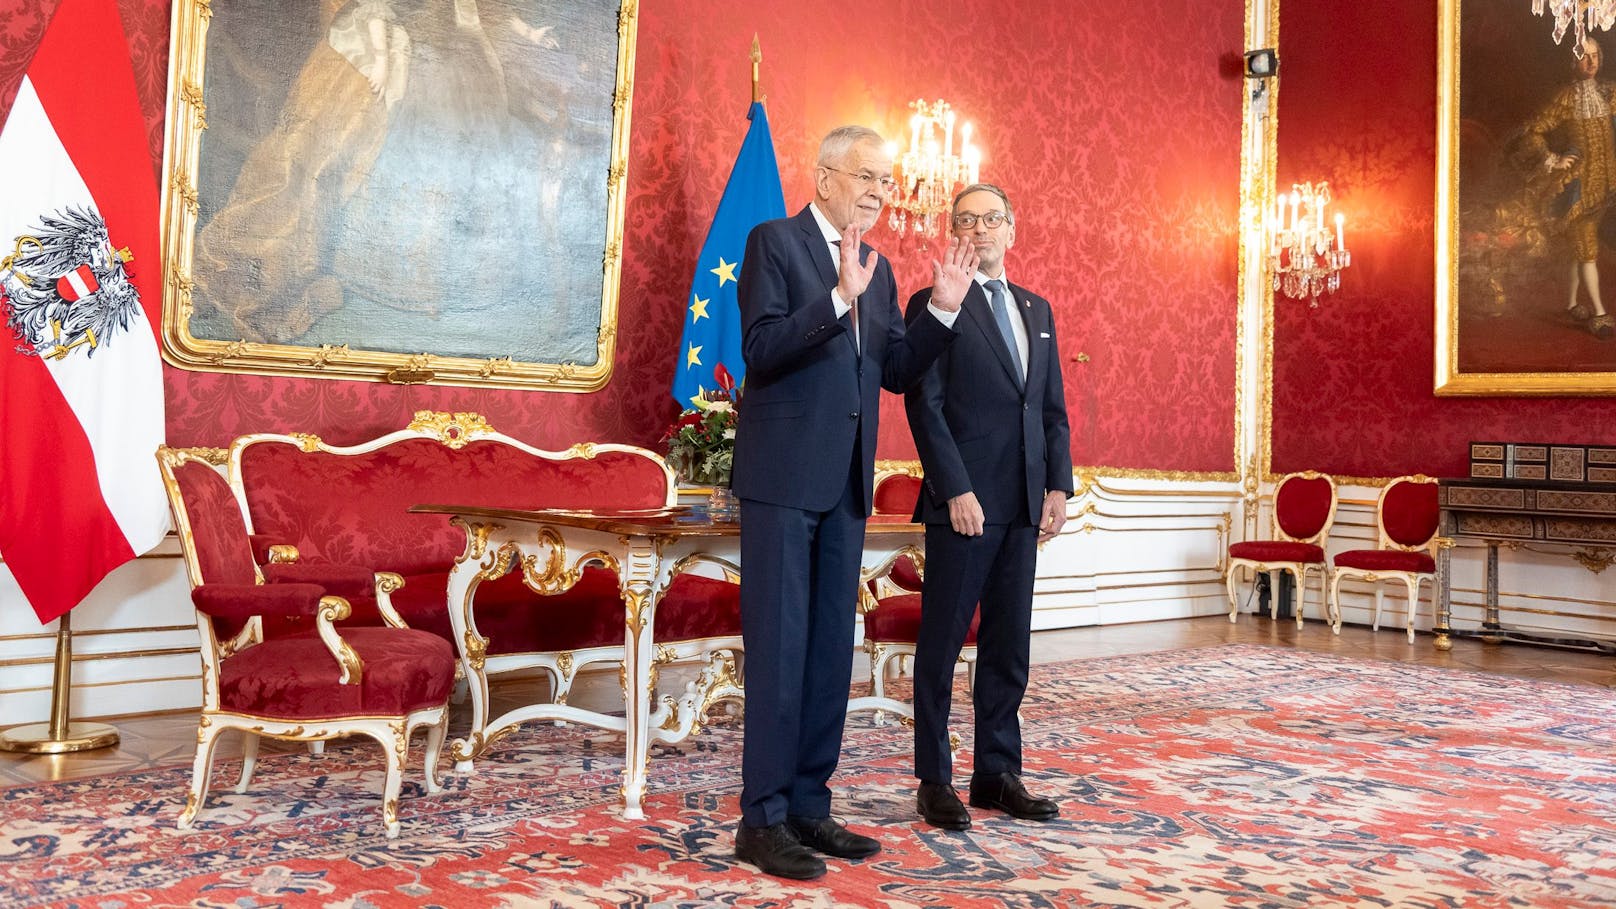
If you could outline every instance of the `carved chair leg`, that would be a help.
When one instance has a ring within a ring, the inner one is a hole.
[[[221,729],[213,723],[207,723],[199,726],[197,749],[193,764],[193,773],[186,806],[182,811],[176,825],[180,829],[190,829],[204,803],[209,786],[213,755]]]
[[[238,794],[245,793],[250,785],[255,768],[261,740],[259,736],[249,731],[243,730],[242,754],[242,765],[241,772],[234,790]]]
[[[1292,575],[1295,581],[1296,599],[1294,612],[1296,625],[1299,630],[1303,627],[1308,586],[1308,582],[1311,573],[1310,566],[1303,565],[1299,570],[1292,568]]]
[[[443,790],[438,778],[437,767],[447,730],[447,716],[445,715],[427,727],[424,758],[424,771],[426,791],[430,793],[437,793]]]
[[[1229,603],[1229,609],[1228,618],[1231,623],[1236,623],[1238,610],[1238,590],[1240,566],[1231,563],[1227,569],[1225,579],[1226,592]]]
[[[882,698],[886,696],[884,682],[893,654],[883,646],[877,645],[871,659],[871,675],[870,696],[874,698]],[[885,725],[885,712],[878,709],[873,711],[873,723],[878,726]]]
[[[1374,593],[1374,601],[1372,625],[1372,631],[1378,631],[1379,627],[1384,598],[1384,594],[1379,582],[1376,582]]]
[[[382,794],[382,814],[387,839],[395,839],[399,836],[398,805],[402,782],[402,766],[408,755],[408,731],[404,720],[399,720],[389,725],[393,728],[391,737],[378,732],[372,734],[383,750],[384,776]]]
[[[1415,620],[1419,597],[1419,579],[1412,575],[1405,575],[1403,579],[1407,590],[1407,605],[1406,628],[1407,641],[1411,644],[1415,641]]]

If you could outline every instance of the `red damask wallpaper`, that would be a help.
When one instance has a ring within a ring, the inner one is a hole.
[[[1018,2],[873,0],[834,16],[818,3],[661,0],[641,4],[617,360],[611,384],[592,396],[168,372],[169,439],[175,445],[216,445],[247,431],[314,431],[336,444],[357,441],[400,426],[418,408],[481,411],[497,427],[539,445],[560,447],[584,438],[653,445],[677,409],[668,394],[690,269],[743,134],[750,90],[748,48],[755,32],[764,48],[763,79],[789,209],[794,211],[809,199],[812,160],[820,135],[843,122],[864,122],[894,135],[905,126],[911,99],[944,97],[973,121],[986,154],[983,177],[1003,185],[1018,203],[1018,243],[1008,263],[1013,278],[1056,303],[1077,463],[1153,470],[1228,471],[1233,468],[1234,350],[1241,87],[1218,64],[1242,45],[1242,4],[1168,0],[1153,11],[1150,31],[1097,7],[1052,0]],[[160,155],[169,8],[165,0],[120,0],[152,129],[154,164]],[[0,115],[6,110],[55,0],[0,0]],[[882,232],[872,241],[892,258],[905,292],[930,279],[925,256]],[[882,457],[913,457],[900,402],[890,395],[883,409]]]
[[[1433,394],[1437,4],[1434,0],[1363,0],[1348,4],[1310,0],[1284,0],[1280,8],[1281,86],[1278,107],[1278,175],[1283,187],[1294,181],[1328,179],[1347,218],[1353,264],[1343,275],[1342,290],[1315,309],[1283,298],[1276,301],[1273,413],[1273,468],[1277,473],[1310,468],[1348,476],[1382,477],[1417,472],[1440,476],[1465,475],[1470,440],[1616,444],[1616,400],[1596,398],[1438,398]]]

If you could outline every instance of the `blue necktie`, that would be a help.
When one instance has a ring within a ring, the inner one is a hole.
[[[993,279],[984,283],[990,294],[990,304],[995,321],[1009,352],[1010,358],[1014,367],[1018,389],[1022,385],[1024,378],[1024,369],[1008,316],[1003,282],[997,279]]]

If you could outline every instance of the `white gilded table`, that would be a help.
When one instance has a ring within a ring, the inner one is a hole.
[[[411,512],[445,514],[466,533],[467,546],[449,575],[447,599],[457,651],[468,684],[473,717],[469,734],[450,745],[457,771],[470,772],[473,760],[524,722],[562,720],[624,733],[625,764],[621,791],[625,818],[642,819],[651,743],[680,741],[700,730],[705,711],[723,700],[744,700],[744,691],[729,653],[717,651],[678,697],[656,694],[657,667],[671,658],[652,639],[656,606],[675,576],[704,560],[734,569],[738,562],[740,526],[732,521],[715,521],[699,505],[634,511],[529,510],[449,505],[418,505]],[[486,638],[478,633],[473,608],[476,586],[519,569],[527,586],[541,595],[569,590],[589,564],[600,564],[617,572],[625,606],[625,658],[620,676],[625,708],[622,716],[548,702],[520,706],[489,718]],[[868,523],[865,564],[920,542],[921,526],[877,517]],[[850,701],[849,710],[883,710],[912,718],[910,706],[890,699],[858,698]]]

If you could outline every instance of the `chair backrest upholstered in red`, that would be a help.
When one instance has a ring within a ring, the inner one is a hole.
[[[201,584],[255,584],[257,580],[252,550],[243,516],[226,478],[217,470],[203,461],[187,460],[175,466],[173,473],[180,500],[173,504],[190,531],[190,540]]]
[[[1290,474],[1282,480],[1275,494],[1275,516],[1279,531],[1289,540],[1310,541],[1332,522],[1335,498],[1333,481],[1327,475],[1318,474],[1311,477],[1300,474]]]
[[[878,481],[874,491],[873,512],[879,514],[909,516],[913,514],[922,488],[922,480],[918,477],[906,474],[889,474]]]
[[[891,473],[877,479],[874,491],[873,512],[877,514],[912,516],[922,490],[922,479],[906,473]],[[922,589],[922,578],[919,569],[910,557],[902,556],[894,562],[887,578],[896,586],[904,590],[918,592]],[[877,582],[873,579],[869,582],[871,593],[878,595]]]
[[[1401,477],[1391,482],[1382,492],[1380,502],[1380,521],[1386,543],[1399,548],[1418,549],[1426,547],[1437,533],[1440,517],[1437,480],[1426,477]]]
[[[365,450],[304,446],[294,437],[267,436],[237,442],[239,476],[255,534],[297,546],[301,560],[361,565],[407,575],[447,568],[465,549],[465,534],[440,514],[410,514],[413,505],[432,504],[519,508],[658,508],[672,503],[673,490],[662,462],[640,450],[600,450],[591,456],[531,451],[498,439],[477,439],[453,446],[429,437],[405,437]]]

